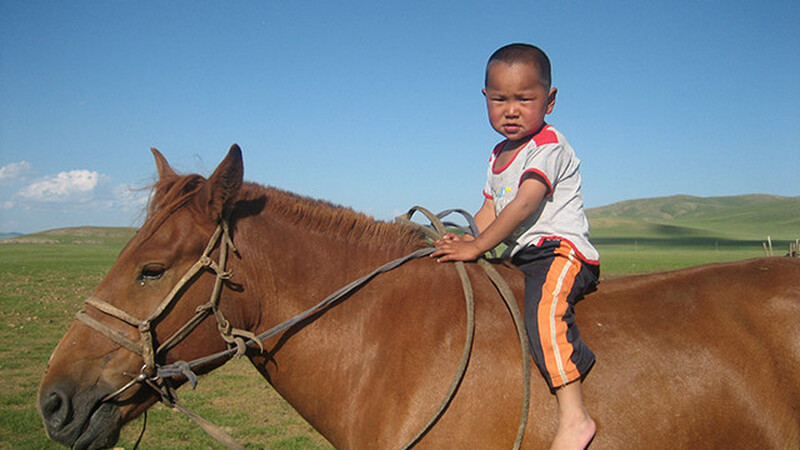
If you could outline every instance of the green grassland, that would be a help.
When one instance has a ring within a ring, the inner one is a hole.
[[[591,227],[591,240],[600,249],[603,274],[614,277],[622,275],[676,269],[682,267],[765,256],[763,245],[771,237],[774,255],[781,256],[789,252],[789,244],[800,238],[800,197],[784,197],[769,195],[753,195],[703,198],[682,195],[678,196],[626,201],[587,211]]]
[[[0,408],[0,448],[59,448],[47,438],[35,408],[37,386],[51,352],[72,321],[83,300],[101,280],[135,230],[128,228],[105,228],[85,227],[57,230],[0,241]],[[800,237],[800,197],[750,196],[708,199],[679,196],[659,199],[635,200],[589,211],[593,240],[600,251],[604,278],[764,256],[762,245],[768,235],[773,238],[776,256],[785,254],[789,242]],[[305,449],[331,447],[278,396],[244,359],[232,361],[201,380],[197,390],[180,389],[181,399],[185,406],[222,427],[250,448]],[[144,448],[221,448],[186,417],[161,405],[151,408],[143,444]],[[140,418],[123,430],[119,446],[131,449],[142,426]]]

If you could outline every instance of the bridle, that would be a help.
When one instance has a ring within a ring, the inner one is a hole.
[[[88,315],[85,311],[78,311],[76,318],[123,347],[142,357],[144,363],[140,373],[150,379],[157,377],[159,366],[156,361],[165,356],[167,352],[183,340],[207,317],[213,314],[217,321],[218,330],[225,341],[236,346],[238,353],[245,353],[245,338],[255,339],[255,335],[247,331],[233,328],[219,309],[219,301],[223,283],[233,275],[226,268],[228,250],[237,251],[230,236],[227,220],[222,220],[211,237],[203,253],[197,262],[190,267],[149,317],[142,320],[96,297],[88,297],[85,302],[103,313],[137,328],[140,335],[140,343],[135,342],[119,332]],[[164,313],[175,303],[186,286],[199,274],[207,269],[217,276],[209,301],[198,307],[194,316],[156,348],[154,337],[154,326],[165,317]],[[104,400],[110,400],[119,397],[130,385],[107,396]],[[219,262],[214,262],[210,256],[219,243]]]
[[[201,257],[182,277],[147,319],[142,320],[98,298],[88,297],[85,303],[102,312],[138,329],[140,336],[139,343],[90,316],[83,309],[76,314],[76,318],[119,345],[142,357],[143,365],[138,375],[125,374],[132,378],[129,382],[103,398],[101,402],[113,401],[138,384],[149,386],[159,395],[160,401],[185,413],[213,437],[230,448],[245,448],[220,428],[193,413],[178,403],[173,387],[165,380],[183,374],[194,388],[198,380],[192,369],[197,366],[245,354],[247,348],[257,345],[263,350],[262,341],[284,331],[338,301],[347,297],[378,275],[390,271],[406,262],[432,253],[435,249],[431,247],[423,248],[390,262],[367,274],[338,290],[316,305],[257,336],[246,330],[234,328],[218,308],[222,286],[233,274],[225,269],[229,251],[238,252],[230,236],[228,220],[223,218],[212,235]],[[153,327],[165,316],[165,312],[177,301],[186,286],[205,270],[215,273],[215,282],[209,301],[198,307],[194,316],[156,348]],[[165,357],[167,352],[183,340],[204,320],[212,313],[216,319],[220,336],[230,345],[230,349],[188,362],[183,361],[161,366],[157,361]],[[527,338],[521,316],[510,288],[487,260],[480,258],[478,262],[500,293],[513,318],[520,339],[523,373],[523,403],[520,423],[514,448],[520,447],[527,419],[529,398],[530,361]],[[467,325],[466,340],[460,363],[446,396],[438,410],[423,428],[404,448],[411,448],[434,425],[449,404],[463,378],[470,357],[474,332],[474,302],[471,285],[462,262],[456,262],[455,266],[462,281],[467,305]],[[477,236],[477,227],[469,214],[462,210],[448,210],[435,215],[424,208],[416,206],[396,220],[407,225],[416,226],[433,238],[442,237],[446,226],[458,226],[451,223],[442,223],[441,218],[454,212],[461,214],[468,221],[472,234]],[[431,221],[433,229],[411,222],[412,215],[417,211],[421,212]],[[214,263],[210,255],[219,245],[219,261]]]
[[[139,330],[139,342],[135,342],[122,333],[95,319],[82,310],[76,314],[76,318],[117,344],[142,357],[143,365],[138,375],[125,374],[132,377],[129,382],[103,398],[102,403],[114,400],[138,384],[149,386],[159,395],[161,401],[170,407],[177,407],[196,421],[214,437],[230,447],[237,448],[237,443],[220,429],[188,411],[178,403],[172,386],[164,379],[177,375],[185,375],[194,388],[198,380],[188,363],[182,361],[171,365],[171,370],[164,371],[164,367],[157,362],[165,357],[168,351],[185,339],[204,319],[213,314],[216,319],[219,333],[228,344],[236,346],[233,355],[242,355],[246,350],[246,339],[261,343],[254,334],[248,331],[234,328],[219,309],[219,303],[222,286],[232,275],[226,268],[229,250],[235,253],[236,249],[230,236],[228,220],[222,219],[208,242],[202,255],[185,273],[148,318],[140,319],[117,307],[95,297],[89,297],[84,301],[88,305]],[[209,300],[198,307],[194,316],[157,347],[154,334],[155,325],[165,317],[165,313],[180,297],[185,287],[204,271],[211,271],[217,277]],[[219,246],[219,259],[217,263],[211,258],[211,254]]]

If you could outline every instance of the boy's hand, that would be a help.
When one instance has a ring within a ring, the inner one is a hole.
[[[477,238],[467,235],[460,237],[448,232],[443,238],[433,243],[437,249],[430,256],[436,257],[438,262],[455,261],[472,261],[496,246],[514,231],[523,221],[537,210],[543,200],[548,188],[546,182],[534,175],[523,179],[518,190],[517,195],[502,211],[493,221],[483,220],[491,212],[489,208],[493,208],[491,201],[487,199],[479,213],[484,212],[480,223],[484,223],[485,228],[479,228],[482,232]]]
[[[434,242],[434,246],[438,249],[429,256],[437,258],[437,262],[456,261],[471,261],[476,259],[483,253],[476,244],[473,236],[466,234],[460,237],[453,233],[446,233],[443,238]]]

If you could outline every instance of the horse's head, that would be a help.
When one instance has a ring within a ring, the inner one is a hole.
[[[94,291],[52,354],[39,390],[38,406],[49,436],[60,443],[78,448],[95,448],[111,446],[117,441],[121,426],[139,415],[177,383],[157,377],[157,368],[176,361],[189,361],[227,348],[218,330],[218,321],[227,319],[235,326],[242,321],[242,314],[228,298],[238,295],[225,280],[225,254],[230,241],[225,219],[242,184],[243,168],[240,148],[235,145],[209,179],[196,175],[177,175],[158,151],[153,149],[159,176],[154,191],[145,223],[123,250],[105,278]],[[220,292],[224,302],[212,298]],[[183,326],[193,320],[197,328]],[[187,334],[192,336],[191,342],[181,339]],[[213,367],[199,367],[200,372]]]

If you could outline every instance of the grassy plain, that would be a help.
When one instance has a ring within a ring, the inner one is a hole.
[[[0,448],[59,448],[47,438],[35,408],[37,386],[51,352],[72,321],[83,300],[100,281],[134,231],[130,229],[80,228],[15,238],[15,243],[0,244],[0,404]],[[601,253],[603,278],[673,269],[706,263],[729,261],[762,256],[761,237],[751,225],[725,228],[711,215],[702,216],[699,222],[686,219],[680,224],[663,219],[634,220],[611,211],[601,211],[592,217],[593,237]],[[295,449],[331,448],[328,444],[281,399],[245,360],[235,360],[200,380],[197,390],[180,389],[181,399],[185,406],[230,432],[234,438],[252,448]],[[222,448],[186,417],[161,405],[151,408],[143,445],[147,448]],[[779,254],[794,231],[800,232],[797,220],[780,213]],[[124,428],[119,446],[131,449],[141,428],[141,418]],[[715,233],[713,229],[725,229],[725,233]],[[712,228],[697,225],[711,222]]]

